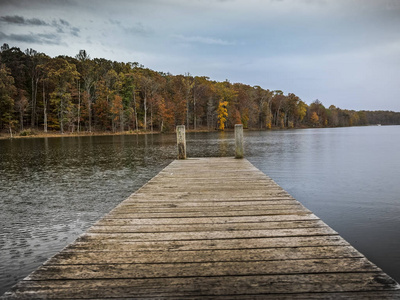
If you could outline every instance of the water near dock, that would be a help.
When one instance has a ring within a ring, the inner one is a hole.
[[[58,138],[0,141],[0,295],[27,275],[89,228],[92,224],[169,164],[176,155],[176,135]],[[257,167],[270,176],[287,191],[322,219],[371,260],[396,280],[400,281],[400,241],[398,235],[400,208],[400,159],[400,126],[294,130],[266,132],[245,132],[245,156]],[[199,133],[187,135],[188,156],[234,156],[234,144],[233,133]]]
[[[5,295],[5,299],[34,298],[94,298],[98,299],[123,298],[194,297],[252,299],[259,297],[302,299],[373,298],[400,298],[400,285],[388,276],[347,243],[333,230],[245,159],[223,158],[194,158],[186,160],[174,161],[144,186],[120,204],[73,243],[19,283]]]

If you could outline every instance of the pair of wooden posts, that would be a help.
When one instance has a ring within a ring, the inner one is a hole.
[[[178,125],[176,128],[177,137],[178,155],[178,159],[186,159],[186,148],[185,129],[185,125]],[[244,154],[243,147],[243,125],[241,124],[236,124],[235,127],[235,158],[239,158],[237,159],[243,158]]]

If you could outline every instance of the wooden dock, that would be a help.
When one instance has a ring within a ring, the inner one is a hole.
[[[29,298],[83,299],[142,298],[208,299],[400,299],[400,287],[396,282],[351,246],[333,230],[245,159],[217,158],[200,158],[174,161],[134,194],[124,201],[75,241],[6,293],[2,299]]]

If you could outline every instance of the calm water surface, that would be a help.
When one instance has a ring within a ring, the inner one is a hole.
[[[176,154],[176,144],[175,135],[76,137],[8,140],[0,140],[0,295],[68,244],[74,240],[100,218],[156,174],[173,160]],[[400,282],[400,157],[400,126],[382,126],[378,127],[363,127],[256,132],[245,132],[245,154],[250,161],[279,184],[338,232],[371,260]],[[188,156],[233,156],[234,133],[195,133],[187,135]]]

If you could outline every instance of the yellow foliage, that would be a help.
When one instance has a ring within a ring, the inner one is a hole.
[[[298,114],[300,121],[302,121],[306,115],[307,109],[307,104],[306,104],[302,101],[300,101],[298,105]]]
[[[229,104],[228,103],[227,101],[220,101],[217,109],[218,117],[217,115],[219,127],[220,130],[224,130],[225,128],[225,123],[227,119],[228,115],[227,108],[225,107]]]

